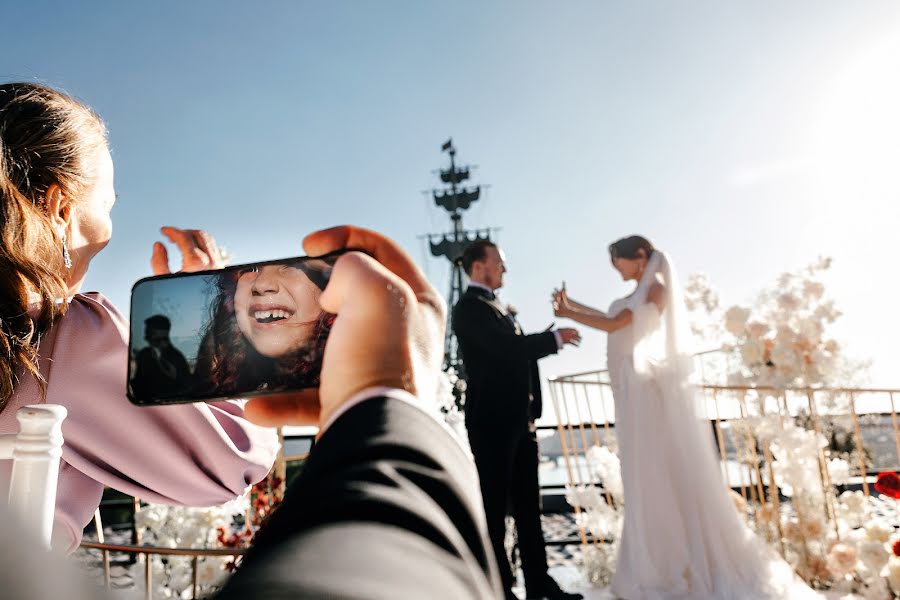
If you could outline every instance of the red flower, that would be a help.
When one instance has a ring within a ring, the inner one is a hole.
[[[879,493],[896,499],[900,499],[900,475],[894,472],[885,472],[879,474],[875,484],[875,488]]]
[[[283,483],[282,479],[271,473],[268,477],[256,483],[252,488],[250,494],[250,504],[242,530],[231,532],[223,527],[217,528],[217,538],[220,546],[228,548],[244,548],[252,545],[256,533],[274,509],[280,505],[281,500],[277,493]],[[241,558],[237,557],[224,565],[224,569],[229,572],[236,570],[241,565]]]
[[[892,549],[895,556],[896,556],[900,557],[900,540],[897,540],[893,545]]]

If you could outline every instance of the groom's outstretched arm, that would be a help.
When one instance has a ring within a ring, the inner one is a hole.
[[[404,392],[395,391],[357,404],[331,424],[313,449],[302,474],[293,483],[281,507],[274,512],[258,536],[240,571],[229,582],[219,599],[356,598],[364,599],[429,598],[496,598],[499,594],[498,580],[486,532],[476,471],[459,444],[435,418],[403,399]]]
[[[476,345],[487,354],[499,358],[506,358],[512,356],[530,360],[536,360],[557,352],[559,348],[556,336],[550,331],[526,335],[517,335],[502,322],[488,305],[479,301],[462,301],[453,309],[452,326],[457,336]]]

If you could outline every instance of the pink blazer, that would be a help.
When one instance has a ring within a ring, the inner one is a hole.
[[[135,407],[125,397],[128,323],[121,313],[100,293],[76,294],[63,318],[41,340],[41,369],[48,381],[46,402],[64,405],[69,413],[61,428],[65,440],[60,468],[53,543],[55,548],[73,551],[80,543],[82,532],[99,504],[104,485],[155,503],[203,506],[220,504],[244,493],[248,487],[265,476],[274,461],[278,447],[276,430],[253,425],[242,418],[242,401],[155,407]],[[15,413],[20,406],[41,402],[38,386],[31,376],[21,377],[11,401],[0,414],[0,434],[19,431]],[[11,461],[0,461],[0,490],[5,500],[10,477]]]

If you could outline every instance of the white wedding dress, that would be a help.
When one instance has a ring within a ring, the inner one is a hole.
[[[624,489],[624,524],[611,592],[627,600],[697,599],[740,600],[823,598],[800,581],[787,563],[749,530],[739,515],[727,491],[719,467],[709,425],[698,418],[695,403],[699,397],[688,381],[692,359],[688,346],[689,336],[677,277],[663,252],[653,252],[635,293],[612,304],[609,317],[629,308],[634,315],[631,325],[608,335],[608,365],[614,396],[617,434]],[[654,280],[666,285],[666,299],[662,316],[654,302],[647,303],[647,294]]]

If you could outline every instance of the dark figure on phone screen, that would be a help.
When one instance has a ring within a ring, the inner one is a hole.
[[[171,321],[163,315],[153,315],[145,320],[145,339],[149,345],[138,352],[136,359],[136,371],[131,383],[135,395],[142,397],[170,397],[186,391],[191,386],[191,372],[187,361],[183,354],[173,346],[170,339]]]

